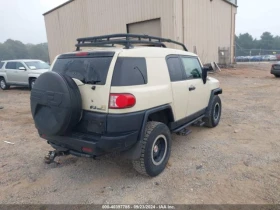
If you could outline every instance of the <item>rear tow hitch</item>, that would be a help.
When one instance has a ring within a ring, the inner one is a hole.
[[[51,151],[45,156],[44,160],[46,164],[56,163],[59,164],[59,162],[56,162],[55,159],[56,157],[69,155],[69,152],[61,151],[53,150],[55,151]]]

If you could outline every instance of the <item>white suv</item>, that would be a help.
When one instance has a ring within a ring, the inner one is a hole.
[[[40,60],[10,60],[8,61],[1,61],[0,64],[0,88],[4,90],[5,90],[9,89],[10,85],[17,86],[26,86],[32,88],[36,80],[40,75],[40,74],[44,73],[49,70],[50,66],[46,63]]]
[[[214,127],[218,125],[221,115],[221,101],[218,95],[222,93],[219,81],[207,76],[207,68],[203,67],[197,55],[189,52],[183,44],[167,39],[142,35],[120,34],[78,39],[77,51],[57,56],[49,72],[42,74],[38,79],[31,92],[31,108],[36,127],[41,138],[45,139],[56,150],[49,153],[45,159],[47,163],[52,162],[56,156],[72,154],[76,156],[94,158],[108,153],[119,152],[125,157],[132,160],[135,169],[139,172],[153,177],[161,173],[164,169],[170,157],[172,140],[171,133],[185,135],[189,132],[187,127],[195,124],[201,126]],[[182,46],[185,51],[166,48],[164,41]],[[80,47],[98,47],[93,49],[81,51]],[[115,47],[116,44],[125,46],[125,48]],[[137,46],[141,44],[150,46]]]

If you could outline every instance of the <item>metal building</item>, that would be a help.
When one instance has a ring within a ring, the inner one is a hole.
[[[51,62],[58,54],[70,51],[75,51],[76,38],[117,33],[137,33],[158,36],[171,39],[185,43],[189,50],[198,54],[203,62],[218,62],[225,58],[227,63],[233,62],[234,54],[235,22],[235,18],[237,11],[237,0],[71,0],[49,11],[44,14],[49,48],[50,58]],[[227,53],[228,59],[224,57]]]

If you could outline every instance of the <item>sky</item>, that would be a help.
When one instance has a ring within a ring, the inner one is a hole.
[[[3,42],[9,38],[21,41],[26,44],[27,43],[38,44],[38,43],[47,42],[47,40],[44,19],[42,14],[51,9],[67,1],[68,0],[0,0],[0,42]],[[255,38],[259,38],[263,32],[268,31],[275,35],[280,35],[280,23],[279,18],[280,0],[238,0],[238,13],[236,17],[236,34],[245,33],[250,33]]]
[[[266,31],[270,32],[274,35],[280,36],[280,23],[279,18],[280,4],[280,0],[238,0],[238,9],[236,19],[236,34],[238,35],[241,33],[249,33],[255,38],[259,38],[262,34],[262,33]]]
[[[0,42],[2,43],[10,38],[12,39],[21,41],[26,44],[29,43],[36,44],[40,43],[47,42],[44,18],[42,14],[67,1],[68,0],[0,0]]]

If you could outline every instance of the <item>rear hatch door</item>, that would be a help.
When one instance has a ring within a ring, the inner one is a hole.
[[[114,58],[115,52],[77,52],[74,54],[68,54],[60,55],[55,62],[52,68],[52,71],[65,75],[67,75],[74,79],[78,86],[82,97],[83,110],[88,111],[103,113],[108,113],[108,105],[110,92],[111,80],[111,75],[113,71],[114,65]]]

